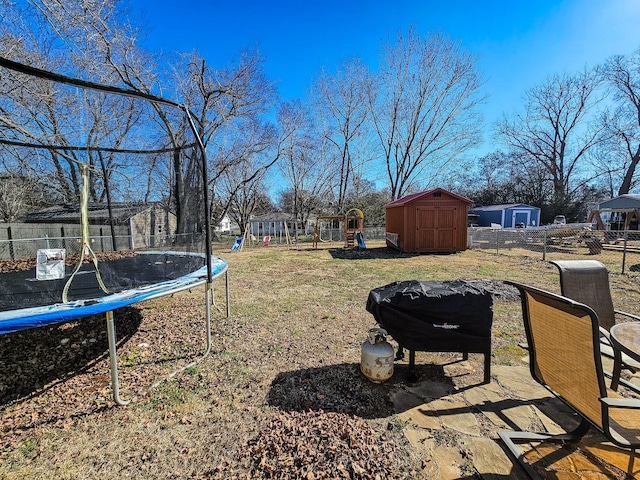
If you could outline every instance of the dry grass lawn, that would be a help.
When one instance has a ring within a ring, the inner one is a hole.
[[[231,316],[226,319],[224,279],[214,281],[216,303],[223,311],[213,310],[211,354],[200,360],[205,344],[203,291],[199,289],[116,312],[121,395],[132,402],[124,407],[115,406],[111,396],[106,330],[103,317],[0,336],[0,478],[110,479],[114,478],[419,478],[420,463],[403,436],[403,426],[395,417],[387,394],[401,383],[406,362],[398,362],[393,379],[376,386],[359,373],[360,347],[375,319],[364,309],[370,289],[398,280],[484,280],[495,289],[492,364],[516,364],[524,360],[517,343],[523,340],[519,303],[501,282],[508,278],[559,292],[557,269],[543,261],[471,250],[453,255],[401,255],[385,248],[381,242],[370,242],[365,252],[344,251],[338,243],[315,250],[272,246],[233,252],[226,246],[217,246],[215,253],[229,261]],[[618,308],[637,313],[637,278],[612,274],[612,288]],[[444,376],[438,365],[458,355],[418,353],[419,376]],[[451,388],[482,381],[482,355],[471,355],[472,373],[456,378]],[[194,360],[195,365],[171,375]]]

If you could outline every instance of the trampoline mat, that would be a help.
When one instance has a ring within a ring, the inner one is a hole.
[[[84,263],[72,280],[68,293],[69,301],[86,300],[175,279],[200,269],[205,265],[205,257],[198,255],[181,255],[174,252],[143,254],[119,259],[99,261],[98,270],[108,293],[102,290],[98,282],[95,267],[92,262]],[[62,302],[63,289],[75,267],[67,266],[65,278],[52,280],[36,280],[35,263],[32,270],[4,273],[0,274],[0,311],[5,311],[51,305]]]

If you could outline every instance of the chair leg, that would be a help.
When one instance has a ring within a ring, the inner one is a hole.
[[[622,362],[621,353],[618,349],[614,349],[614,365],[613,372],[611,376],[611,383],[610,388],[615,391],[617,390],[619,384],[622,367]]]
[[[562,434],[548,434],[529,432],[516,431],[508,432],[497,432],[511,454],[522,467],[530,478],[535,480],[540,478],[533,466],[526,461],[522,452],[517,445],[521,443],[544,442],[575,444],[586,434],[590,427],[590,424],[584,417],[577,428],[572,431]]]
[[[616,392],[618,388],[621,384],[628,389],[629,389],[640,395],[640,386],[634,384],[621,377],[618,374],[618,381],[614,388],[613,380],[611,381],[610,388]],[[612,378],[614,374],[611,372],[603,371],[604,375],[609,378]]]

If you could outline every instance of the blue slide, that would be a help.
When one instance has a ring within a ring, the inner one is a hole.
[[[241,237],[237,237],[233,246],[232,245],[232,250],[238,250],[242,245],[243,240]]]
[[[355,237],[359,248],[362,249],[366,249],[366,247],[364,239],[362,232],[356,232]]]

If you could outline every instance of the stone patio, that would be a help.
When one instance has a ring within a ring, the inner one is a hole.
[[[572,411],[532,379],[527,366],[492,366],[491,383],[466,386],[452,390],[450,385],[429,380],[401,386],[392,393],[391,398],[399,420],[404,424],[407,438],[417,451],[423,453],[423,473],[427,479],[456,480],[477,478],[478,473],[483,479],[528,479],[521,467],[506,453],[497,433],[504,430],[525,430],[559,433],[577,426],[579,420]],[[640,455],[616,447],[592,428],[574,451],[551,444],[529,445],[525,456],[549,479],[580,480],[640,478]],[[442,366],[446,374],[459,375],[461,369],[477,370],[477,365],[469,361]],[[611,370],[611,365],[605,359],[605,369]],[[640,384],[639,377],[631,380]]]

